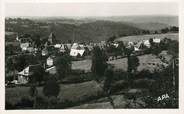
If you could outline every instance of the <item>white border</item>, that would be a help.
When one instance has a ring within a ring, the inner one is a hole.
[[[68,114],[73,113],[78,113],[83,114],[88,113],[92,114],[97,113],[103,113],[110,114],[114,113],[119,114],[135,113],[148,114],[146,113],[152,114],[156,114],[160,113],[165,114],[184,114],[184,75],[183,77],[184,72],[183,67],[184,69],[184,61],[183,57],[184,53],[184,45],[183,47],[184,39],[184,31],[183,33],[184,27],[184,23],[183,25],[184,17],[184,1],[182,0],[128,0],[124,1],[118,0],[0,0],[0,48],[0,66],[1,64],[0,71],[0,77],[1,75],[0,82],[0,114],[26,114],[24,113],[30,114],[35,113],[33,114],[44,113],[53,113],[57,114],[64,113]],[[5,64],[4,63],[4,17],[4,13],[5,3],[16,3],[19,2],[37,3],[41,3],[66,2],[68,3],[73,2],[104,2],[178,2],[179,4],[179,27],[180,31],[179,36],[179,75],[179,109],[89,109],[91,110],[85,109],[82,110],[78,109],[74,109],[66,110],[68,109],[62,110],[4,110],[5,100],[5,95],[4,80],[5,76],[4,69]]]

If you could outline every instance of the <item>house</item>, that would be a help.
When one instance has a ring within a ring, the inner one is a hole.
[[[35,64],[37,65],[30,65],[28,66],[20,72],[18,74],[18,80],[17,80],[19,84],[25,84],[29,82],[30,75],[31,77],[35,71],[36,70],[40,67],[43,67],[39,64]]]
[[[84,47],[79,45],[78,43],[74,43],[71,48],[70,52],[70,56],[76,57],[79,56],[83,56],[85,51]]]
[[[140,51],[140,49],[134,46],[134,51]]]
[[[31,38],[24,38],[20,39],[20,46],[22,50],[22,51],[26,51],[29,47],[31,47],[32,42]]]
[[[59,50],[59,51],[64,53],[65,52],[66,52],[68,48],[67,47],[65,44],[62,44]]]
[[[67,42],[66,46],[68,50],[70,50],[72,46],[72,44],[68,43]]]
[[[128,48],[132,48],[130,47],[134,46],[134,42],[129,41],[127,45]]]
[[[143,40],[143,44],[148,48],[152,47],[151,46],[150,42],[148,41],[150,40]]]
[[[18,34],[16,40],[20,42],[20,47],[22,50],[23,51],[27,51],[29,47],[32,47],[32,42],[33,42],[30,35],[28,34],[24,34],[19,37]]]
[[[59,49],[60,47],[61,49],[61,45],[63,44],[55,44],[54,47]]]
[[[158,38],[154,38],[153,41],[155,43],[160,43],[161,41],[162,40]]]
[[[54,65],[54,58],[56,57],[52,56],[49,56],[46,61],[47,66],[50,67]]]
[[[44,56],[48,55],[48,51],[47,48],[44,48],[41,53],[42,53],[42,56]]]

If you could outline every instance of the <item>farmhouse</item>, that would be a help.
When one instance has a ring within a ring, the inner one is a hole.
[[[150,48],[151,46],[150,42],[148,41],[150,40],[143,40],[143,43],[146,47]]]
[[[18,74],[18,83],[20,84],[24,84],[28,83],[30,76],[32,76],[36,69],[40,68],[38,67],[43,67],[39,64],[35,64],[37,65],[30,65],[24,69],[20,72]]]
[[[55,44],[54,47],[57,48],[61,48],[61,45],[63,44]]]
[[[23,38],[21,39],[20,40],[20,46],[22,50],[22,51],[26,51],[29,47],[31,47],[32,40],[30,39],[32,38]]]
[[[61,46],[59,50],[59,51],[63,53],[67,51],[67,46],[65,44],[61,44]]]
[[[49,56],[46,61],[47,68],[48,67],[50,67],[54,65],[55,56]]]
[[[154,38],[153,41],[155,43],[160,43],[162,41],[158,38]]]
[[[41,53],[43,55],[41,56],[45,56],[48,55],[48,51],[47,48],[44,48]]]
[[[32,47],[32,42],[33,42],[30,35],[28,34],[24,34],[19,37],[17,34],[16,40],[20,42],[20,46],[22,50],[22,51],[26,51],[29,47]]]
[[[70,56],[76,57],[79,56],[83,56],[85,51],[84,47],[79,45],[78,43],[74,43],[71,48],[70,52]]]

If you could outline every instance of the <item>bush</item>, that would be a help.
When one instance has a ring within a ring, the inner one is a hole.
[[[153,78],[153,74],[148,70],[143,70],[139,72],[138,72],[135,77],[135,79],[149,78],[153,79],[151,78]]]
[[[132,87],[135,88],[148,88],[148,89],[155,84],[155,80],[149,79],[137,79],[139,80],[134,80]]]
[[[124,80],[120,80],[118,81],[117,81],[113,83],[112,82],[111,89],[111,93],[120,91],[124,89],[127,89],[129,84],[128,83],[128,82]]]
[[[104,85],[103,88],[106,93],[109,94],[111,90],[110,91],[112,80],[114,75],[114,71],[110,68],[107,68],[105,71],[104,75],[105,77]]]
[[[57,103],[56,108],[59,109],[63,109],[69,107],[71,107],[76,105],[78,104],[69,100],[64,100],[64,101]]]
[[[46,83],[44,87],[43,88],[43,92],[45,96],[49,97],[53,96],[57,97],[60,91],[60,87],[55,78],[53,77],[51,77]]]
[[[113,80],[118,80],[116,81],[121,80],[127,80],[127,74],[128,76],[127,72],[126,72],[122,70],[116,70],[115,72],[114,70],[114,75]]]
[[[69,75],[63,79],[62,78],[62,83],[79,83],[92,80],[93,78],[93,77],[92,73],[87,73],[79,74],[75,74],[71,73],[73,74]]]
[[[6,101],[5,104],[5,109],[15,109],[15,106],[8,101]]]
[[[48,107],[48,99],[46,97],[42,96],[37,96],[36,99],[36,103],[35,108],[38,109],[44,109]]]
[[[33,107],[33,103],[34,103],[32,99],[29,97],[22,97],[20,102],[15,105],[17,109],[18,108],[19,110],[19,108],[23,109],[22,108],[26,109],[27,108],[32,108]]]

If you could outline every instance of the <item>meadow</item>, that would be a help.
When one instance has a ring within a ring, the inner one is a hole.
[[[149,40],[151,38],[158,38],[162,40],[162,39],[167,38],[171,39],[172,40],[179,40],[179,38],[178,33],[168,33],[164,34],[157,34],[143,35],[128,36],[117,38],[116,41],[121,41],[128,42],[129,41],[136,42],[144,40]]]
[[[96,81],[89,81],[87,82],[75,84],[60,84],[60,92],[58,96],[58,97],[61,103],[62,102],[66,101],[74,103],[81,102],[85,101],[89,99],[99,97],[103,95],[103,91],[102,89]],[[5,89],[6,97],[6,101],[7,101],[14,105],[22,100],[21,99],[21,98],[30,96],[29,93],[29,87],[23,87],[25,86],[17,87],[19,86],[12,88],[7,88]],[[43,92],[42,91],[43,87],[41,86],[39,87],[37,87],[38,93],[38,95],[43,96]]]

